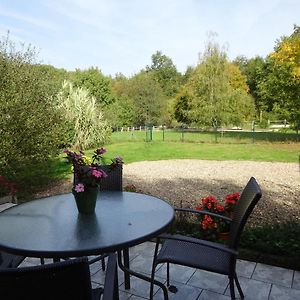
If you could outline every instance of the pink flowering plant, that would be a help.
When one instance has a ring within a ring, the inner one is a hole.
[[[209,196],[200,200],[201,204],[196,206],[195,209],[201,211],[205,211],[221,215],[232,218],[233,216],[235,206],[240,198],[240,196],[237,192],[226,196],[223,203],[219,202],[215,197]],[[209,235],[229,231],[229,222],[223,219],[213,216],[206,214],[202,214],[197,217],[200,222],[200,228],[204,231]]]
[[[74,178],[73,185],[73,190],[78,193],[84,192],[88,188],[100,186],[99,185],[102,179],[108,176],[104,170],[102,169],[104,165],[108,164],[112,166],[116,166],[122,164],[123,162],[122,158],[118,156],[112,159],[107,160],[103,155],[107,152],[105,148],[102,147],[95,150],[91,158],[86,156],[82,150],[78,153],[71,151],[67,149],[63,152],[68,156],[65,157],[68,162],[72,163],[73,167]]]

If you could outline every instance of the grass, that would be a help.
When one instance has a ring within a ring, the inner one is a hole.
[[[281,162],[291,162],[296,163],[299,161],[300,149],[300,144],[295,143],[291,144],[274,143],[254,144],[223,144],[201,143],[167,142],[157,142],[153,141],[148,143],[135,141],[137,142],[117,142],[106,145],[106,146],[109,151],[110,156],[119,155],[124,158],[125,163],[130,163],[140,161],[180,159],[192,159],[215,160],[245,160],[258,161]]]

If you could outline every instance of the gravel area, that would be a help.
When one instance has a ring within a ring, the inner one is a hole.
[[[138,191],[164,199],[174,206],[181,207],[193,207],[198,204],[200,199],[208,195],[212,195],[221,200],[229,193],[237,192],[241,192],[243,188],[252,175],[256,178],[261,187],[263,195],[250,219],[250,224],[255,224],[281,222],[293,220],[300,221],[300,166],[296,163],[290,163],[242,161],[222,161],[200,160],[167,160],[163,161],[154,161],[138,162],[124,165],[123,172],[123,184],[124,188],[128,184],[133,184],[137,187]],[[69,181],[64,181],[49,187],[43,192],[36,194],[37,198],[55,194],[70,192],[72,183],[70,179]]]
[[[250,221],[253,224],[281,222],[291,220],[300,221],[300,166],[296,163],[281,163],[245,161],[177,160],[167,160],[165,161],[152,161],[132,163],[124,166],[124,186],[131,183],[135,185],[139,191],[159,197],[166,200],[174,206],[193,207],[198,204],[200,199],[209,195],[214,195],[218,199],[222,200],[227,194],[235,192],[241,192],[243,188],[251,176],[255,177],[261,187],[263,196],[255,209]]]

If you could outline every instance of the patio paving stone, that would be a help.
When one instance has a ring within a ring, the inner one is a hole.
[[[268,300],[269,295],[271,288],[271,284],[260,281],[239,276],[238,278],[243,292],[246,300]],[[230,296],[230,291],[229,284],[224,295],[226,295]],[[240,299],[240,296],[236,287],[235,288],[235,294],[237,299]]]
[[[170,281],[173,281],[171,280],[181,283],[186,284],[193,274],[195,273],[196,269],[192,268],[190,268],[178,265],[171,264],[170,267]],[[156,274],[157,275],[163,278],[167,279],[167,265],[165,264],[163,264],[160,269],[157,269]]]
[[[224,293],[227,287],[228,283],[228,277],[223,275],[205,271],[201,270],[196,270],[196,272],[195,272],[187,283],[189,285],[216,292],[222,294]]]
[[[273,284],[272,287],[269,299],[267,300],[295,300],[300,299],[300,290],[293,289]]]
[[[266,282],[272,283],[284,286],[289,288],[292,286],[293,272],[293,271],[288,269],[257,263],[256,267],[253,274],[252,278]]]
[[[297,289],[299,289],[300,291],[300,273],[299,271],[295,271],[294,274],[293,282],[292,287],[292,288]]]

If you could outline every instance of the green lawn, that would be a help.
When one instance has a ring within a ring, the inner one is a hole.
[[[153,160],[184,159],[226,160],[243,160],[279,162],[292,162],[296,163],[299,161],[300,149],[300,143],[294,143],[289,144],[277,143],[251,144],[230,144],[208,143],[194,143],[172,142],[150,142],[148,143],[136,141],[134,142],[114,142],[105,146],[108,150],[107,156],[114,156],[119,155],[124,158],[125,163],[129,163],[138,161]]]

